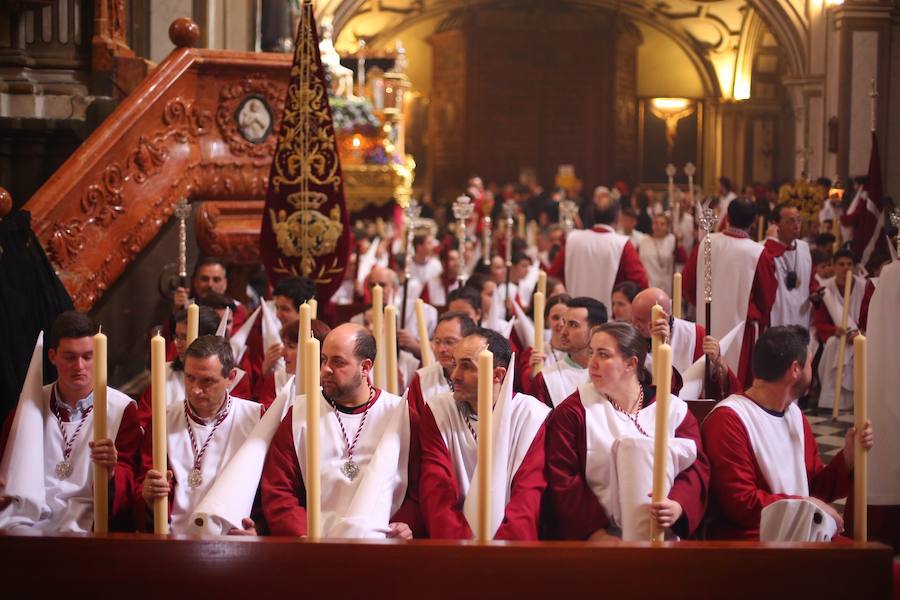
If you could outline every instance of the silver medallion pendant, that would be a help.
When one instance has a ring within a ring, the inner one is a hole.
[[[188,480],[188,484],[191,488],[195,488],[199,487],[202,483],[203,479],[202,475],[199,469],[195,468],[189,473]]]
[[[348,459],[341,467],[341,471],[343,475],[347,477],[352,482],[358,474],[359,470],[359,466],[352,459]]]
[[[73,463],[69,458],[65,458],[57,464],[55,470],[57,476],[61,479],[66,479],[72,475],[73,471]]]

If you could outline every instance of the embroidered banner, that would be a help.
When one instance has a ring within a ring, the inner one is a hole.
[[[349,220],[344,198],[343,181],[328,95],[328,88],[319,50],[319,43],[311,3],[303,2],[281,129],[270,173],[260,240],[261,256],[271,283],[288,276],[305,276],[317,283],[318,299],[328,299],[341,283],[348,259],[350,246]]]

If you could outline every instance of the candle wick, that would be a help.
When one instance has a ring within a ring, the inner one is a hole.
[[[99,324],[98,327],[98,334],[102,334],[102,324]]]

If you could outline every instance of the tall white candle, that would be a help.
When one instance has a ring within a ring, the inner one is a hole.
[[[320,446],[320,344],[318,339],[311,338],[304,341],[306,366],[306,378],[305,382],[307,435],[306,439],[307,447],[306,477],[304,483],[306,490],[307,538],[315,540],[321,538],[321,479]]]
[[[656,419],[654,433],[654,452],[652,498],[652,502],[661,502],[667,497],[668,491],[667,471],[668,463],[668,412],[671,381],[670,377],[660,376],[656,391]],[[658,350],[659,374],[671,372],[672,358],[672,348],[667,344],[661,344]],[[664,541],[664,530],[654,524],[651,528],[651,541]]]
[[[383,289],[377,285],[372,288],[372,333],[375,339],[376,345],[376,356],[373,377],[373,383],[376,388],[382,389],[386,386],[384,363],[385,359],[383,317]]]
[[[854,484],[854,540],[861,542],[867,542],[867,462],[868,452],[861,444],[860,435],[864,428],[867,418],[867,342],[865,336],[857,335],[854,340],[854,423],[857,433],[854,439],[854,470],[853,474]]]
[[[107,416],[107,362],[108,358],[107,349],[107,336],[100,331],[93,338],[93,441],[97,442],[108,437]],[[108,468],[93,464],[94,527],[94,533],[108,533]]]
[[[485,349],[478,354],[478,425],[477,458],[479,494],[477,504],[477,541],[482,542],[489,542],[492,537],[490,516],[491,514],[492,450],[493,370],[493,356],[491,352]]]
[[[153,468],[166,476],[167,468],[167,431],[166,410],[167,406],[165,372],[165,339],[157,333],[151,340],[152,433]],[[154,523],[154,533],[164,535],[169,533],[168,520],[168,497],[155,498],[153,505]]]
[[[545,294],[539,291],[534,293],[532,301],[534,321],[534,340],[533,347],[536,354],[544,354],[544,326]],[[537,365],[534,370],[535,377],[541,370],[543,365]],[[544,282],[546,288],[546,279]]]
[[[398,394],[399,390],[397,360],[397,314],[396,307],[389,305],[384,308],[384,336],[386,383],[386,390],[392,394]]]
[[[187,346],[190,346],[199,334],[199,305],[194,303],[189,305],[187,309],[187,327],[186,338]]]
[[[420,298],[416,300],[415,307],[418,335],[419,334],[422,367],[430,366],[434,360],[429,338],[425,316],[424,305],[424,301]]]

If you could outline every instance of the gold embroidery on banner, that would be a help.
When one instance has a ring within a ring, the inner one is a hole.
[[[335,205],[327,216],[318,210],[329,198],[321,192],[310,191],[305,193],[299,192],[288,195],[287,200],[296,210],[288,214],[286,210],[269,210],[271,222],[277,244],[283,256],[300,258],[300,273],[288,266],[280,259],[275,271],[314,278],[317,283],[327,283],[331,281],[327,274],[336,272],[336,261],[329,269],[323,265],[315,275],[316,257],[329,254],[335,251],[343,230],[340,207]]]
[[[316,60],[316,49],[312,35],[300,35],[301,42],[295,50],[294,62],[291,69],[288,96],[289,101],[284,111],[281,136],[275,156],[275,174],[271,182],[277,193],[282,185],[316,184],[322,186],[332,186],[335,191],[340,190],[341,178],[338,174],[338,157],[333,126],[329,118],[329,102],[321,67]],[[309,77],[301,77],[301,73],[308,73]]]

